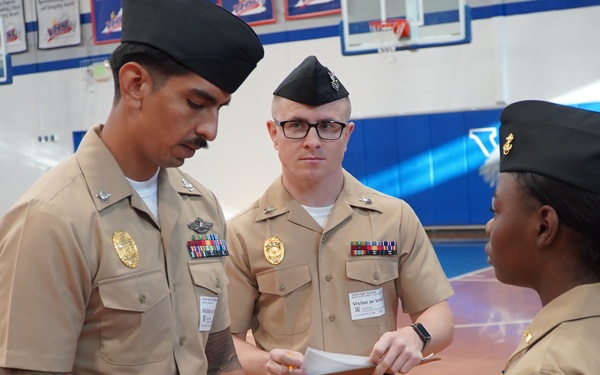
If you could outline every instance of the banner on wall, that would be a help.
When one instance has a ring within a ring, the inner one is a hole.
[[[341,0],[284,0],[285,10],[285,19],[298,19],[324,15],[337,13],[341,13]]]
[[[22,52],[27,50],[26,33],[24,15],[23,0],[0,0],[0,17],[3,20],[5,33],[5,48],[7,53],[15,53]]]
[[[79,18],[79,2],[76,0],[35,0],[38,25],[38,49],[49,49],[67,46],[77,45],[81,43],[81,34]]]
[[[121,38],[122,16],[122,0],[91,0],[91,9],[94,43],[99,44],[119,42]]]
[[[272,23],[276,22],[275,12],[274,11],[273,0],[220,0],[220,5],[225,9],[242,19],[251,26]]]
[[[10,55],[7,54],[6,49],[5,34],[3,24],[3,19],[4,18],[0,17],[0,85],[12,83],[11,64]]]

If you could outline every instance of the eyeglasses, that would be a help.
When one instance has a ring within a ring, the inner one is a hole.
[[[315,124],[297,120],[283,121],[274,120],[275,124],[282,127],[283,131],[285,137],[291,139],[301,139],[306,137],[309,133],[310,129],[314,127],[319,137],[324,140],[336,140],[340,138],[344,129],[347,124],[345,123],[334,121],[322,121]]]

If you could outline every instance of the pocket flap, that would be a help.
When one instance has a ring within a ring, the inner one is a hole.
[[[380,257],[355,256],[346,260],[346,272],[348,278],[360,281],[374,285],[380,285],[395,279],[398,278],[398,259],[394,257],[387,258],[382,256]]]
[[[196,286],[202,287],[216,294],[220,294],[225,290],[226,286],[229,282],[228,278],[226,277],[225,266],[221,257],[213,259],[208,259],[206,258],[199,261],[189,263],[189,268],[193,281]]]
[[[310,271],[307,263],[301,263],[272,269],[258,273],[256,274],[259,290],[260,292],[282,296],[286,295],[306,284],[311,281]]]
[[[103,305],[107,308],[130,311],[141,312],[145,312],[160,301],[169,295],[170,291],[164,276],[160,270],[151,270],[99,281],[98,284],[99,292]]]

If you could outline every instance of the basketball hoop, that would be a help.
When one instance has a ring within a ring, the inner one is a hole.
[[[394,53],[398,45],[398,41],[410,38],[410,28],[408,22],[402,19],[396,19],[392,20],[378,20],[369,22],[369,28],[371,33],[374,34],[377,45],[378,54],[383,62],[391,62],[395,61]]]

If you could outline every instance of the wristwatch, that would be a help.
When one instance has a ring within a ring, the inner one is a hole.
[[[421,351],[423,352],[428,343],[432,340],[431,336],[425,328],[421,323],[416,323],[412,325],[412,326],[415,331],[423,342],[423,346]]]

